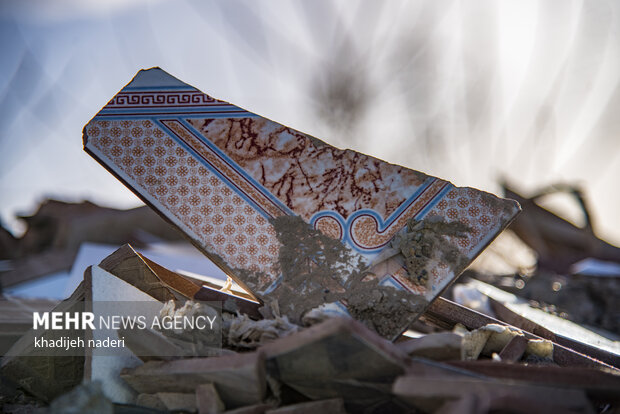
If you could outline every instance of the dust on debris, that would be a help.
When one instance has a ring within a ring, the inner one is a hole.
[[[447,241],[444,236],[460,237],[466,237],[471,230],[469,226],[458,221],[452,222],[445,222],[442,216],[431,216],[423,220],[409,219],[407,225],[406,232],[397,234],[391,242],[392,247],[396,248],[404,257],[409,279],[419,285],[428,286],[429,276],[427,266],[434,257],[446,263],[453,269],[462,269],[468,258],[460,252],[457,247]]]
[[[348,249],[338,240],[329,237],[310,226],[297,216],[282,216],[271,220],[281,246],[278,258],[279,269],[282,276],[282,282],[263,300],[268,301],[276,299],[283,314],[288,315],[292,322],[300,323],[304,314],[308,311],[327,303],[341,302],[345,304],[350,314],[383,336],[393,336],[422,312],[427,303],[422,297],[388,286],[381,286],[377,277],[369,271],[362,258]]]

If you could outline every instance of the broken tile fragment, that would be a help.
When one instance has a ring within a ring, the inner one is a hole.
[[[347,404],[357,404],[363,406],[371,406],[390,403],[390,389],[392,381],[399,375],[403,374],[408,364],[408,357],[393,344],[380,337],[359,322],[341,318],[334,318],[261,347],[266,356],[267,372],[269,376],[312,400],[342,397]]]
[[[273,405],[267,404],[257,404],[249,406],[242,407],[232,410],[228,410],[223,414],[264,414],[268,410],[273,408]]]
[[[169,360],[179,358],[176,356],[190,357],[194,355],[186,349],[182,348],[179,344],[172,341],[161,333],[150,329],[118,329],[118,336],[124,338],[126,347],[130,350],[143,361],[156,360]]]
[[[310,136],[211,97],[156,68],[140,71],[84,128],[84,149],[161,215],[182,230],[202,251],[242,286],[266,302],[277,300],[283,313],[297,323],[306,312],[321,306],[328,313],[350,314],[389,338],[399,334],[482,250],[519,212],[518,204],[471,188],[457,188],[448,182],[350,150],[340,150]]]
[[[474,412],[478,413],[501,412],[521,413],[540,412],[581,412],[592,413],[592,407],[583,390],[558,388],[547,386],[522,383],[493,381],[476,378],[457,378],[452,376],[427,378],[414,376],[404,376],[397,379],[394,384],[393,389],[394,394],[421,412],[437,412],[441,408],[448,412]],[[459,406],[454,403],[462,400],[468,402]]]
[[[336,398],[332,399],[306,402],[266,411],[265,414],[310,414],[321,413],[346,414],[346,413],[342,399]]]
[[[210,383],[206,384],[202,384],[196,387],[196,393],[195,397],[198,414],[215,414],[223,412],[225,409],[224,403],[222,402],[214,385]]]
[[[171,411],[196,412],[197,408],[196,401],[196,397],[194,393],[181,393],[165,392],[161,392],[156,394],[157,398],[162,402],[166,410]]]
[[[133,249],[130,245],[126,244],[104,259],[98,266],[103,269],[140,290],[146,293],[150,296],[162,302],[178,299],[191,299],[200,290],[200,286],[177,274],[149,260]]]
[[[136,368],[123,370],[120,377],[139,393],[152,394],[162,392],[194,393],[197,386],[202,384],[213,383],[226,407],[234,408],[261,402],[265,395],[266,389],[264,361],[264,355],[258,352],[219,357],[186,359],[167,362],[157,361],[150,361]]]
[[[138,406],[150,408],[158,410],[166,410],[166,406],[164,404],[160,399],[157,394],[139,394],[136,399],[136,403]]]
[[[258,302],[250,298],[247,294],[242,296],[242,293],[233,291],[229,292],[225,292],[221,290],[221,286],[218,288],[204,285],[194,296],[194,300],[209,302],[222,302],[222,310],[235,314],[236,313],[244,314],[255,319],[263,319],[259,309],[262,305]]]

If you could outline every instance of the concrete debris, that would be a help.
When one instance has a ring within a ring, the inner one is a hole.
[[[495,353],[499,354],[503,350],[517,337],[521,337],[525,338],[521,331],[506,326],[490,324],[470,332],[464,333],[462,342],[461,357],[464,360],[473,360],[478,359],[481,354],[488,357],[492,356]],[[546,340],[526,340],[526,345],[524,351],[526,356],[531,355],[543,359],[553,360],[553,342]]]
[[[228,345],[233,348],[254,349],[273,341],[273,340],[287,336],[298,331],[300,327],[290,322],[286,316],[282,317],[276,316],[272,319],[252,320],[246,315],[238,315],[231,317],[228,327],[223,328],[227,331],[226,340]]]

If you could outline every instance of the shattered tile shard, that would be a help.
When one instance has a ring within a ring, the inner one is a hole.
[[[219,396],[227,407],[234,408],[261,402],[265,396],[266,389],[264,359],[264,354],[260,352],[250,353],[220,357],[182,359],[168,362],[156,361],[150,361],[138,367],[125,369],[121,372],[121,378],[139,393],[148,394],[153,394],[161,392],[194,393],[199,385],[212,383],[216,386]]]
[[[327,312],[350,314],[390,338],[401,332],[485,247],[517,215],[519,204],[470,188],[457,188],[448,182],[350,150],[340,150],[317,139],[207,95],[157,68],[140,71],[84,128],[84,149],[160,214],[183,231],[203,252],[244,287],[266,302],[277,299],[281,311],[297,323],[307,311],[320,307]]]

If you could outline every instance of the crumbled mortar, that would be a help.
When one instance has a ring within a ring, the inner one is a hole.
[[[327,236],[310,226],[299,217],[284,215],[270,220],[280,244],[277,266],[282,278],[273,290],[269,290],[270,278],[265,274],[242,269],[234,269],[233,273],[267,304],[277,302],[283,315],[287,315],[292,323],[303,324],[304,314],[325,304],[340,302],[344,304],[351,315],[385,337],[391,337],[398,334],[424,311],[429,303],[423,296],[389,286],[379,285],[380,281],[360,256],[346,247],[341,241]],[[429,265],[438,261],[445,263],[456,273],[464,268],[470,260],[446,237],[466,237],[472,228],[461,222],[446,222],[441,216],[430,216],[422,220],[409,219],[407,226],[393,238],[389,245],[395,252],[403,256],[410,280],[426,288],[429,284]]]
[[[377,277],[368,271],[368,267],[361,257],[350,250],[338,240],[329,237],[314,229],[297,216],[282,216],[271,220],[281,246],[278,257],[278,265],[282,279],[275,289],[261,298],[266,302],[276,301],[283,315],[287,315],[293,323],[301,324],[305,313],[324,304],[342,302],[347,308],[352,317],[359,320],[385,337],[391,337],[398,334],[426,308],[427,301],[420,296],[389,286],[381,286]],[[258,286],[261,275],[243,271],[237,274],[251,286]]]
[[[409,219],[405,232],[398,233],[391,242],[391,247],[396,248],[404,257],[409,280],[427,288],[429,284],[429,273],[428,264],[434,257],[447,264],[453,269],[463,269],[468,261],[467,257],[459,251],[457,247],[447,241],[444,236],[465,237],[472,230],[469,226],[458,221],[452,222],[445,222],[442,216],[431,216],[423,220]]]
[[[238,314],[235,316],[231,316],[224,325],[224,343],[227,348],[233,348],[237,350],[248,350],[255,349],[276,339],[287,336],[300,330],[300,327],[290,322],[286,316],[281,317],[277,315],[269,319],[253,320],[246,315]]]

